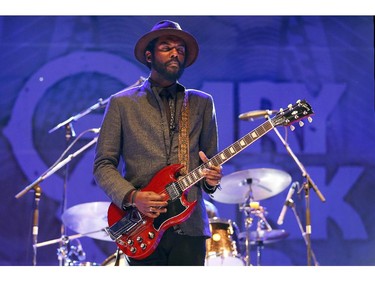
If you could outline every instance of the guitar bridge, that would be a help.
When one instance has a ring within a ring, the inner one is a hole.
[[[106,233],[109,235],[111,239],[116,241],[121,238],[121,236],[128,233],[138,224],[142,221],[142,219],[140,213],[134,208],[133,208],[128,211],[124,217],[111,226],[105,228]]]

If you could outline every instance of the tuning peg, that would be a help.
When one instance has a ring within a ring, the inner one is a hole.
[[[309,123],[312,123],[313,120],[312,117],[309,116],[307,119]]]
[[[291,132],[292,131],[296,130],[294,129],[296,128],[292,125],[290,125]]]
[[[302,127],[304,126],[304,123],[301,121],[299,121],[299,126]]]
[[[290,109],[294,106],[291,104],[289,104],[288,107]]]

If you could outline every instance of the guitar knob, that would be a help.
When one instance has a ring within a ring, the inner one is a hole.
[[[305,124],[301,121],[299,121],[300,128],[301,127],[305,126],[303,125]]]
[[[152,239],[155,237],[155,233],[151,232],[149,232],[148,235],[149,238]]]
[[[132,245],[134,244],[134,241],[130,239],[128,239],[127,242],[127,244],[131,246]]]
[[[130,250],[131,253],[136,253],[136,248],[135,247],[131,247]]]
[[[145,250],[147,246],[145,243],[142,243],[140,246],[142,250]]]
[[[312,123],[313,120],[312,117],[309,116],[307,119],[309,123]]]
[[[290,125],[291,132],[292,131],[296,130],[294,129],[296,128],[292,125]]]
[[[136,240],[138,241],[136,242],[142,243],[140,242],[144,242],[143,241],[142,237],[138,236]]]

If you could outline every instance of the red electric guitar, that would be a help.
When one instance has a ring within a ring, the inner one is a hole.
[[[110,204],[108,211],[108,226],[105,230],[115,242],[125,255],[138,260],[143,259],[151,255],[157,246],[164,232],[170,227],[185,221],[191,214],[197,202],[188,202],[185,193],[189,188],[203,178],[201,171],[212,164],[217,166],[223,164],[274,128],[279,125],[288,126],[295,122],[307,117],[313,114],[311,106],[304,100],[291,105],[277,113],[273,118],[268,120],[225,149],[214,156],[207,162],[194,169],[186,175],[179,177],[179,171],[184,167],[180,164],[174,164],[166,167],[159,171],[142,191],[151,191],[161,194],[165,194],[168,201],[167,209],[178,210],[178,214],[163,213],[155,220],[144,215],[135,208],[125,211],[119,208],[113,203]],[[172,204],[174,208],[169,208]]]

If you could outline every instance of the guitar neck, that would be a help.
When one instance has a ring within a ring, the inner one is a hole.
[[[254,142],[273,129],[274,126],[270,119],[255,129],[244,136],[240,139],[217,154],[211,158],[208,162],[204,163],[190,172],[186,175],[181,178],[176,182],[182,192],[186,190],[191,186],[203,178],[202,174],[202,170],[209,167],[211,165],[219,166],[226,162],[236,155],[242,151]]]

